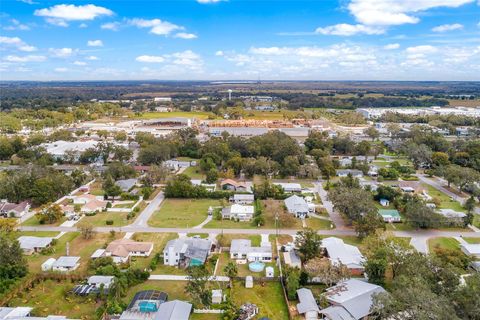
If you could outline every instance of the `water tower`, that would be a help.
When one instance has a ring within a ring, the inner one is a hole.
[[[231,100],[231,96],[233,91],[230,89],[228,91],[228,100],[230,101]]]

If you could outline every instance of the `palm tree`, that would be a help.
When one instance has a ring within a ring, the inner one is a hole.
[[[223,270],[226,275],[230,278],[230,286],[232,286],[233,278],[234,277],[236,277],[238,273],[238,269],[236,263],[232,262],[229,262],[224,268]]]

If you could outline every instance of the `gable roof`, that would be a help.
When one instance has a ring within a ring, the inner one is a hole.
[[[57,267],[62,268],[62,267],[67,268],[72,268],[76,266],[80,259],[80,257],[76,256],[61,256],[53,263],[53,267]]]
[[[351,245],[345,244],[343,240],[335,237],[330,237],[322,240],[322,246],[327,250],[329,257],[330,261],[334,264],[342,263],[348,267],[363,268],[364,257],[363,256],[357,247]]]
[[[292,195],[284,200],[285,205],[287,208],[288,212],[293,213],[299,213],[297,212],[304,213],[309,212],[309,208],[307,203],[304,198],[301,197],[296,195]]]
[[[212,246],[212,241],[208,239],[196,238],[179,238],[168,241],[164,249],[164,252],[168,250],[173,247],[173,250],[178,253],[183,253],[187,258],[205,262]]]
[[[26,201],[24,201],[22,202],[17,204],[17,203],[4,202],[0,202],[0,212],[11,212],[20,213],[26,210],[29,205],[30,204]]]
[[[298,296],[299,302],[297,305],[297,309],[300,314],[313,311],[320,312],[320,311],[313,295],[311,289],[301,288],[296,291]]]
[[[192,307],[192,304],[183,301],[177,300],[173,300],[168,302],[162,303],[159,308],[155,315],[155,320],[187,320],[189,319]]]
[[[325,295],[328,301],[333,305],[342,307],[351,315],[353,319],[361,319],[369,314],[370,314],[370,309],[373,303],[372,297],[375,294],[386,292],[382,287],[359,280],[355,279],[349,279],[327,289]],[[320,312],[323,313],[324,309]]]
[[[133,178],[130,179],[118,180],[114,183],[122,189],[122,191],[127,191],[129,190],[136,185],[137,181],[137,179]]]
[[[106,251],[111,253],[112,256],[127,257],[129,256],[130,252],[147,252],[151,250],[154,244],[150,242],[138,242],[128,239],[119,239],[113,241],[107,246]]]
[[[52,238],[50,237],[46,237],[26,236],[20,236],[18,239],[20,246],[23,250],[32,250],[38,248],[44,248],[48,246],[52,242]]]

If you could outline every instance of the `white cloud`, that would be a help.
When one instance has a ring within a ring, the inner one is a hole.
[[[221,50],[215,52],[215,56],[224,56],[224,52]]]
[[[79,28],[86,28],[89,26],[85,23],[81,23],[79,26]]]
[[[180,33],[176,33],[174,36],[175,38],[188,39],[196,39],[197,37],[197,35],[191,33],[187,33],[181,32]]]
[[[31,46],[27,44],[22,40],[18,37],[8,37],[0,36],[0,44],[1,44],[14,47],[19,50],[21,51],[28,52],[32,52],[37,50],[37,48],[33,46]]]
[[[74,52],[75,51],[71,48],[50,48],[49,51],[50,52],[52,56],[60,58],[66,58],[71,56]]]
[[[147,20],[138,18],[128,20],[128,23],[139,28],[150,28],[150,33],[158,35],[168,35],[172,32],[178,30],[183,30],[184,28],[169,22],[158,19]]]
[[[64,73],[62,72],[67,72],[68,70],[67,68],[63,67],[57,67],[59,68],[55,68],[54,71],[57,72]]]
[[[192,67],[197,67],[202,66],[203,62],[200,56],[192,51],[191,50],[187,50],[185,51],[175,53],[171,55],[175,58],[174,59],[173,63],[179,65],[187,66]]]
[[[79,66],[83,66],[87,65],[87,63],[83,61],[74,61],[73,64]]]
[[[319,34],[327,35],[350,36],[358,34],[363,34],[374,35],[383,34],[385,31],[385,29],[380,27],[375,27],[367,26],[360,24],[353,25],[349,24],[341,23],[343,24],[338,24],[325,27],[321,27],[317,28],[315,32]]]
[[[32,0],[18,0],[21,2],[26,3],[31,5],[33,4],[37,4],[39,3]]]
[[[468,3],[474,2],[474,0],[405,0],[401,1],[395,0],[351,0],[347,7],[350,12],[358,22],[368,25],[378,25],[387,26],[391,25],[412,24],[417,23],[421,20],[415,15],[419,12],[438,7],[458,7]]]
[[[92,56],[88,56],[84,59],[92,61],[99,60],[99,58],[95,56],[91,55]]]
[[[48,23],[60,26],[68,26],[67,21],[73,21],[92,20],[98,17],[103,16],[109,16],[114,15],[112,11],[104,7],[96,6],[92,4],[82,5],[77,6],[70,4],[71,5],[64,4],[60,4],[47,8],[35,10],[34,15],[44,17]]]
[[[9,55],[5,57],[4,60],[10,62],[41,62],[46,60],[46,58],[45,56],[35,55],[19,56],[13,55]]]
[[[391,43],[393,44],[388,44],[383,47],[386,50],[394,50],[400,48],[400,44],[396,43]]]
[[[140,62],[149,63],[161,63],[165,61],[165,58],[161,56],[155,56],[145,55],[141,55],[136,58],[136,61]]]
[[[11,25],[4,27],[4,30],[9,30],[11,31],[16,30],[25,31],[30,30],[30,27],[28,25],[20,23],[19,21],[15,19],[10,19]]]
[[[118,22],[109,22],[111,23],[106,23],[101,25],[101,29],[116,31],[118,31],[120,27],[120,23]]]
[[[439,50],[435,47],[430,45],[419,45],[421,46],[408,47],[406,50],[407,53],[412,54],[426,54],[435,53]]]
[[[100,40],[91,40],[87,41],[87,46],[94,47],[101,47],[103,46],[103,42]]]
[[[458,30],[463,29],[464,26],[462,24],[456,23],[454,24],[446,24],[437,26],[433,28],[432,29],[433,32],[444,32]]]

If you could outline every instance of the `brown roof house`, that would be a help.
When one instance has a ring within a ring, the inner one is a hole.
[[[134,256],[139,257],[148,257],[153,250],[153,243],[149,242],[139,242],[128,239],[121,239],[110,242],[106,249],[99,249],[92,254],[92,258],[105,257],[111,257],[115,263],[126,263],[130,257]]]
[[[234,180],[230,179],[226,179],[221,182],[221,187],[223,190],[238,191],[242,191],[244,192],[249,190],[247,190],[248,188],[247,183],[243,182],[238,182]]]
[[[16,204],[18,203],[12,203],[5,201],[7,200],[2,200],[0,203],[0,216],[9,217],[15,217],[19,218],[21,217],[28,212],[30,208],[30,204],[26,201]]]

